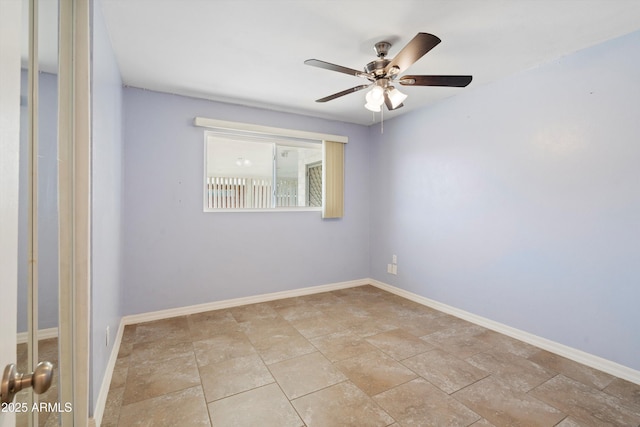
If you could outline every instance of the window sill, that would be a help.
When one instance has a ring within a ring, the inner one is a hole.
[[[241,209],[203,209],[203,213],[244,213],[267,212],[322,212],[322,207],[282,207],[280,208],[257,208],[253,209],[249,208]]]

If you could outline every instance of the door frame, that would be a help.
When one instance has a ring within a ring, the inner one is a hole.
[[[59,390],[61,403],[72,402],[73,411],[61,413],[62,427],[87,426],[89,422],[89,367],[90,349],[89,340],[91,299],[90,295],[91,259],[91,152],[90,55],[90,20],[91,0],[59,0],[59,97],[58,148],[59,164],[58,168],[59,196],[59,335],[61,384]]]

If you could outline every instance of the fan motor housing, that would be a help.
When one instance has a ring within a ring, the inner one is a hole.
[[[377,77],[384,76],[385,72],[385,68],[390,62],[389,60],[382,58],[369,62],[365,67],[365,72],[369,73],[373,73]]]

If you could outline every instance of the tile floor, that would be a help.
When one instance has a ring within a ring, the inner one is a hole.
[[[126,326],[112,381],[102,426],[258,426],[262,427],[401,426],[640,426],[640,386],[590,368],[532,346],[372,287],[366,286]]]

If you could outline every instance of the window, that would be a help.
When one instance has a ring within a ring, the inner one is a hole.
[[[196,125],[215,129],[205,132],[204,193],[204,212],[286,210],[321,210],[324,218],[334,218],[343,216],[343,156],[345,137],[317,134],[206,119],[196,118]],[[344,142],[329,142],[323,138],[327,136],[337,140],[342,138]]]
[[[227,135],[207,131],[206,142],[206,192],[205,209],[259,209],[309,207],[321,208],[322,198],[321,188],[322,144],[312,143],[285,141],[275,138],[261,138]]]

